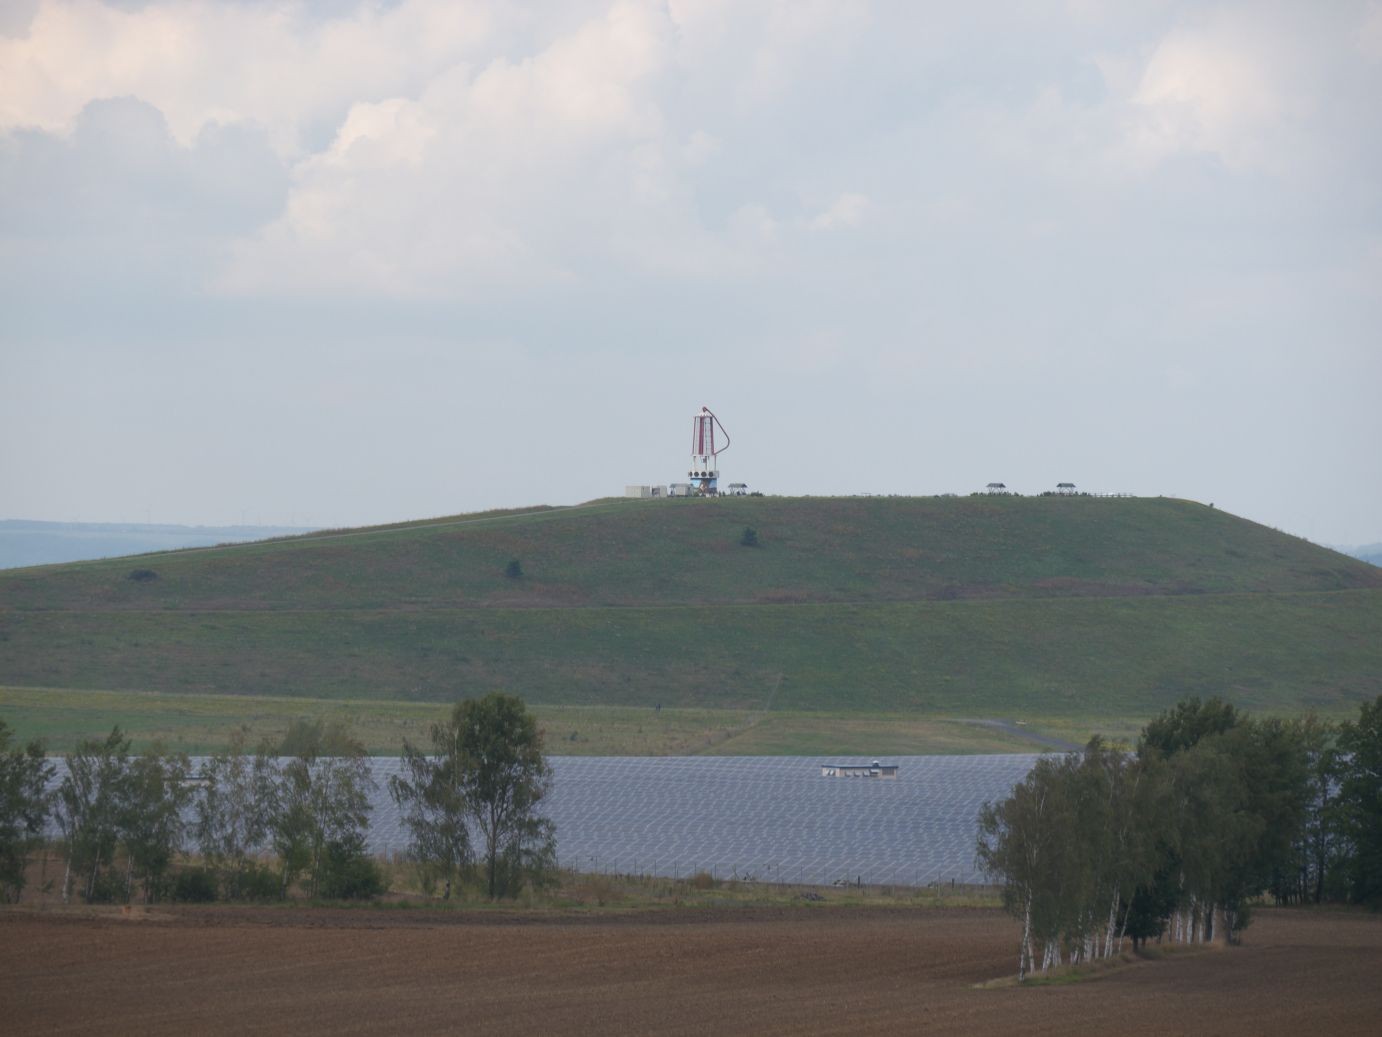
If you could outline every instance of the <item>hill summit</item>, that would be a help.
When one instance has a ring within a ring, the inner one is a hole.
[[[506,688],[539,703],[702,706],[759,709],[956,712],[973,715],[1099,711],[1152,712],[1186,693],[1217,693],[1254,708],[1336,707],[1382,692],[1382,570],[1198,503],[1163,498],[748,498],[595,502],[578,507],[529,509],[0,573],[0,683],[21,686],[436,700]]]

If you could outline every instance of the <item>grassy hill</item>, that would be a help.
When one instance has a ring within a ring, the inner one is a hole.
[[[1314,591],[1382,587],[1382,572],[1366,564],[1214,509],[1171,499],[985,498],[744,498],[601,502],[578,508],[478,516],[223,547],[0,573],[0,606],[18,610],[388,610],[918,601],[947,599]],[[746,525],[757,530],[760,548],[747,550],[738,543]],[[520,560],[524,578],[506,579],[506,564]],[[157,573],[145,582],[128,579],[135,567]]]
[[[571,509],[536,509],[0,573],[0,686],[434,703],[504,687],[544,706],[746,711],[757,716],[1042,717],[1049,719],[1150,716],[1186,693],[1223,694],[1251,709],[1337,711],[1382,692],[1382,570],[1200,504],[1168,499],[1032,498],[738,498],[721,500],[607,501]],[[744,527],[756,529],[760,547],[740,546]],[[522,578],[504,574],[516,558]]]

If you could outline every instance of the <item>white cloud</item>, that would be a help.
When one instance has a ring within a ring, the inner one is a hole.
[[[399,164],[417,166],[423,162],[430,143],[438,133],[422,106],[401,97],[377,103],[362,102],[353,105],[328,151],[321,157],[323,161],[337,165],[357,165],[369,168]]]
[[[827,208],[812,219],[809,225],[811,229],[824,231],[856,228],[863,222],[871,206],[869,198],[863,194],[853,193],[845,193],[840,196]]]
[[[531,285],[566,280],[579,256],[601,249],[602,236],[628,218],[627,207],[663,203],[676,173],[677,149],[645,87],[665,66],[667,25],[650,5],[618,5],[526,58],[497,57],[478,69],[457,65],[429,83],[417,98],[354,104],[328,150],[299,162],[284,217],[241,246],[223,285],[234,292],[344,290],[407,296],[469,295],[522,279]]]
[[[1246,11],[1241,16],[1221,18],[1207,28],[1173,33],[1155,49],[1131,101],[1145,116],[1136,130],[1135,144],[1153,161],[1181,151],[1213,152],[1232,165],[1252,165],[1269,159],[1273,151],[1272,135],[1278,128],[1309,113],[1309,100],[1292,89],[1290,51],[1262,30],[1254,12]]]
[[[1252,372],[1257,397],[1309,395],[1254,366],[1264,354],[1310,364],[1341,387],[1323,419],[1347,412],[1359,444],[1382,435],[1362,395],[1378,363],[1377,173],[1382,153],[1377,3],[1020,1],[999,9],[939,3],[861,4],[789,0],[591,0],[521,5],[497,0],[263,0],[259,2],[42,0],[29,17],[0,18],[0,345],[8,372],[17,356],[110,354],[109,366],[179,379],[185,352],[234,364],[247,343],[263,341],[304,412],[347,421],[368,385],[381,426],[415,428],[419,379],[484,377],[523,387],[524,431],[477,484],[511,504],[549,493],[521,480],[551,469],[538,441],[562,438],[554,416],[571,397],[599,401],[608,422],[721,400],[771,427],[787,414],[835,413],[864,480],[886,489],[892,461],[861,428],[933,444],[946,428],[975,428],[975,405],[986,405],[980,431],[925,461],[910,488],[936,490],[931,465],[984,469],[1018,448],[1060,460],[1079,436],[1116,471],[1124,459],[1095,426],[1158,413],[1168,386],[1147,372],[1181,371],[1179,414],[1212,397],[1215,422],[1254,420],[1239,404],[1242,371]],[[103,422],[58,401],[48,420],[80,437],[120,436],[118,405],[94,406]],[[309,393],[340,343],[368,375],[331,374],[353,397],[330,407]],[[212,378],[184,395],[220,415],[241,409]],[[824,475],[780,467],[776,489],[837,490]],[[407,339],[429,342],[406,373],[381,359]],[[1347,453],[1312,428],[1296,430],[1322,457]],[[50,399],[21,374],[6,399]],[[379,456],[427,450],[415,438],[378,447]],[[290,426],[254,456],[277,457]],[[586,477],[549,491],[575,499]],[[1185,444],[1214,431],[1184,425]],[[138,449],[177,451],[149,438]],[[509,404],[485,412],[502,425]],[[1058,414],[1051,399],[1081,401]]]
[[[1370,3],[1363,15],[1356,37],[1359,50],[1373,61],[1382,61],[1382,3]]]
[[[677,62],[690,75],[699,94],[733,98],[736,104],[750,108],[773,105],[792,91],[804,77],[818,76],[852,49],[869,23],[871,5],[863,0],[762,0],[753,4],[738,0],[667,0],[666,6],[679,40]]]
[[[17,202],[0,207],[0,229],[21,237],[33,248],[45,239],[80,255],[84,247],[72,242],[106,240],[137,264],[141,254],[135,243],[155,244],[162,249],[187,241],[213,242],[253,230],[278,212],[287,189],[287,171],[262,134],[248,127],[207,124],[187,147],[174,140],[160,111],[141,100],[127,97],[90,101],[74,120],[71,133],[60,137],[33,130],[0,135],[0,197]]]
[[[315,122],[338,119],[355,101],[380,100],[409,93],[446,68],[478,52],[505,28],[504,6],[464,0],[406,0],[390,7],[362,0],[337,17],[319,18],[310,3],[228,4],[207,0],[153,2],[125,11],[95,0],[43,0],[23,37],[0,38],[0,128],[33,127],[65,132],[90,99],[134,95],[162,110],[177,141],[188,146],[207,123],[246,121],[266,128],[282,154],[300,153]]]

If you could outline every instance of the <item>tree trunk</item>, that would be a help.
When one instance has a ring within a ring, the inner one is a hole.
[[[92,870],[88,885],[86,896],[86,900],[90,903],[94,894],[94,886],[99,870],[100,854],[99,849],[94,858]]]
[[[1127,925],[1131,910],[1131,900],[1124,907],[1123,917],[1119,928],[1118,939],[1118,950],[1121,954],[1126,936]],[[1138,950],[1138,942],[1134,939],[1134,951]]]
[[[1103,953],[1104,958],[1112,957],[1117,926],[1117,910],[1120,898],[1118,893],[1115,889],[1111,902],[1105,934]]]
[[[488,891],[489,898],[492,902],[496,898],[498,827],[499,823],[496,808],[491,806],[489,830],[486,834],[487,853]]]
[[[1029,969],[1032,952],[1031,945],[1031,908],[1030,899],[1028,899],[1025,907],[1022,939],[1019,957],[1019,968],[1018,979],[1020,983],[1024,980]]]

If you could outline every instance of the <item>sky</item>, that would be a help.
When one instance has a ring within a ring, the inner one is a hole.
[[[693,413],[709,405],[732,435],[721,478],[779,494],[970,493],[996,480],[1027,494],[1072,481],[1083,490],[1190,497],[1325,544],[1382,540],[1382,2],[1016,0],[989,4],[719,0],[394,0],[8,0],[0,5],[0,518],[341,526],[618,495],[625,485],[684,480]]]

